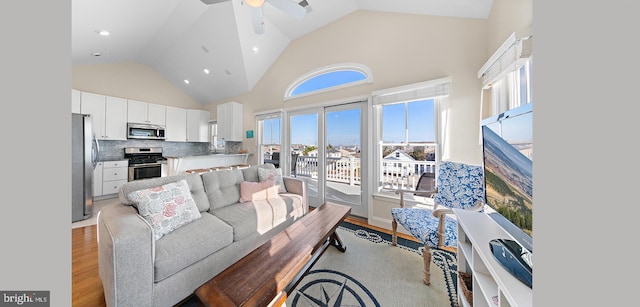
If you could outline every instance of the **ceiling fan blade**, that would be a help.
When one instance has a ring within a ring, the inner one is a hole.
[[[200,1],[207,5],[219,3],[229,1],[227,0],[202,0]]]
[[[251,12],[252,22],[255,34],[263,34],[265,33],[263,17],[262,7],[257,7],[259,8],[251,8]]]
[[[306,9],[298,4],[289,0],[265,0],[269,3],[282,11],[299,19],[303,19],[307,13]]]

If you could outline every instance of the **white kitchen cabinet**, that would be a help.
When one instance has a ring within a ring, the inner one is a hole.
[[[127,120],[127,100],[122,98],[106,96],[105,115],[105,126],[106,138],[112,140],[127,140],[127,130],[126,126]]]
[[[243,115],[242,104],[235,102],[228,102],[217,106],[217,116],[218,134],[218,138],[225,141],[243,141],[242,128],[242,121]]]
[[[71,112],[74,113],[81,113],[81,92],[78,90],[72,89],[71,92],[71,101],[72,103],[71,108]]]
[[[101,139],[105,139],[105,114],[106,96],[87,92],[81,92],[81,113],[91,115],[92,127],[96,138]]]
[[[117,161],[107,161],[103,162],[102,190],[102,195],[116,194],[121,186],[128,181],[128,160],[119,160]]]
[[[148,117],[149,123],[159,125],[166,125],[166,106],[163,105],[153,104],[150,103],[148,106]]]
[[[186,113],[187,123],[187,142],[209,142],[208,129],[208,123],[210,119],[210,112],[208,111],[193,109],[187,109]]]
[[[128,102],[127,118],[128,122],[136,123],[140,123],[160,125],[164,126],[166,123],[165,115],[166,117],[166,106],[139,101],[130,99]]]
[[[92,184],[93,188],[93,197],[95,197],[103,195],[102,191],[103,179],[103,162],[97,162],[93,172]]]
[[[168,175],[168,171],[167,162],[165,161],[164,160],[161,164],[161,177],[167,177]]]
[[[92,119],[92,127],[97,139],[104,140],[126,140],[127,104],[126,99],[85,92],[81,92],[81,114],[90,114]]]
[[[187,110],[182,108],[166,106],[166,120],[165,141],[186,142],[187,138]]]

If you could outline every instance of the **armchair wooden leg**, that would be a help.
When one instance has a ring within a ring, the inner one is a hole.
[[[423,273],[424,271],[424,277],[423,281],[426,285],[430,285],[430,266],[432,255],[432,253],[429,246],[425,245],[424,248],[423,254],[424,268]]]
[[[392,245],[395,246],[397,245],[397,222],[394,218],[392,221]]]
[[[445,226],[445,215],[441,215],[439,218],[438,231],[438,235],[437,233],[438,239],[438,248],[442,248],[444,245],[446,233]]]

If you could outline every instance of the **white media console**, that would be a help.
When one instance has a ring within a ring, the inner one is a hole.
[[[457,254],[458,270],[464,272],[472,274],[473,307],[494,306],[504,307],[523,306],[532,306],[532,289],[517,279],[506,270],[502,266],[494,257],[490,249],[489,241],[493,239],[512,237],[500,227],[493,219],[483,212],[475,212],[459,209],[453,209],[458,219],[458,241]],[[462,280],[458,280],[458,299],[461,306],[470,306],[462,292],[461,285]],[[493,301],[497,297],[497,304]]]

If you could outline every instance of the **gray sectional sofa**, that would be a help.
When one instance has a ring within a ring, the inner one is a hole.
[[[297,178],[282,177],[287,193],[279,193],[277,198],[240,203],[240,183],[244,181],[259,182],[258,168],[275,168],[271,163],[243,169],[224,170],[198,174],[187,174],[128,182],[120,190],[121,205],[106,207],[97,216],[99,275],[102,281],[107,306],[173,306],[192,294],[195,289],[308,213],[308,207],[305,182]],[[181,180],[186,180],[201,217],[155,240],[150,224],[139,214],[137,209],[127,197],[130,192],[154,187]]]

